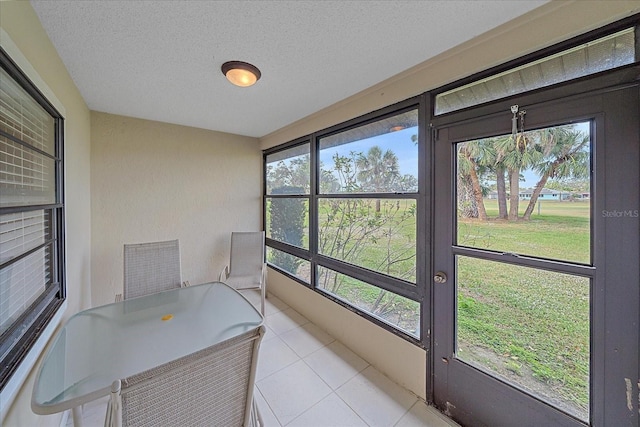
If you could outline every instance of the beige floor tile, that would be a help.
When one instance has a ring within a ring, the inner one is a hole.
[[[367,367],[368,363],[354,353],[338,341],[334,341],[328,345],[304,358],[304,361],[331,387],[335,390],[357,375],[361,371]]]
[[[258,358],[258,364],[256,376],[256,382],[286,367],[299,360],[299,356],[278,337],[275,337],[267,341],[261,343]]]
[[[419,400],[400,420],[394,427],[449,427],[460,426],[452,420],[446,417],[435,408],[426,404],[425,402]]]
[[[265,317],[285,310],[290,308],[288,305],[274,295],[269,295],[265,302]]]
[[[265,319],[266,324],[278,335],[280,335],[284,333],[308,323],[307,319],[293,309],[289,308],[285,310],[271,315],[267,315]]]
[[[307,323],[307,324],[284,333],[279,337],[301,357],[304,357],[318,350],[328,344],[335,340],[329,335],[312,323]]]
[[[262,340],[261,345],[262,345],[267,341],[278,336],[277,335],[266,323],[264,323],[265,329],[266,327],[266,332]]]
[[[331,388],[301,360],[259,381],[257,385],[267,403],[281,424],[286,425],[294,419],[316,404],[331,393]]]
[[[287,425],[288,427],[367,427],[366,423],[334,393],[331,394]]]
[[[341,387],[336,392],[367,424],[373,427],[387,427],[395,425],[418,400],[416,396],[387,378],[374,368],[370,366]]]
[[[258,406],[259,411],[261,416],[264,423],[264,427],[281,427],[281,425],[273,413],[273,412],[265,400],[257,386],[254,393],[254,398]]]

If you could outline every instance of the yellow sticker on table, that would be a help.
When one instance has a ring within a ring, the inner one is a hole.
[[[173,314],[168,314],[164,316],[160,319],[163,321],[167,321],[170,320],[174,317]]]

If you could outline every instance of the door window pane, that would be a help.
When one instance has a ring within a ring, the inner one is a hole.
[[[319,192],[323,194],[350,193],[415,193],[418,189],[418,113],[416,109],[408,112],[393,116],[320,139],[319,146],[320,175]]]
[[[353,305],[417,338],[421,335],[419,329],[420,321],[420,304],[417,302],[329,269],[324,267],[318,267],[318,288],[323,290]]]
[[[589,122],[585,122],[507,135],[469,141],[457,144],[457,228],[456,245],[590,264],[591,260],[591,143]]]
[[[318,222],[319,238],[318,253],[414,283],[416,271],[416,201],[412,199],[371,199],[349,198],[320,198],[318,202]]]
[[[587,278],[467,257],[457,256],[457,266],[456,357],[478,368],[516,385],[582,419],[587,421],[589,412],[590,328],[590,280]]]

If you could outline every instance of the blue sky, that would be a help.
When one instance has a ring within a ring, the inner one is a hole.
[[[532,188],[536,185],[540,178],[538,174],[530,170],[526,170],[521,173],[524,177],[525,181],[520,183],[520,188]],[[588,134],[590,133],[590,122],[583,122],[575,124],[575,129]]]
[[[370,148],[377,145],[384,151],[389,149],[395,153],[399,161],[399,170],[401,175],[409,174],[414,175],[417,179],[418,173],[418,149],[417,144],[412,141],[411,137],[418,134],[418,127],[412,127],[406,129],[377,136],[325,149],[320,151],[320,160],[326,169],[333,169],[333,163],[332,156],[336,153],[343,155],[348,155],[351,151],[363,153],[365,156]]]
[[[412,135],[417,135],[418,131],[418,127],[412,127],[403,130],[387,133],[373,137],[353,142],[324,149],[320,151],[320,160],[326,169],[333,169],[333,162],[332,158],[335,153],[346,156],[352,151],[366,154],[369,149],[377,144],[383,151],[390,149],[395,153],[399,161],[400,175],[411,174],[417,178],[418,174],[418,147],[412,140]],[[526,180],[520,184],[522,188],[527,188],[535,186],[539,178],[532,170],[526,170],[521,172]],[[577,130],[589,133],[589,121],[575,124]]]

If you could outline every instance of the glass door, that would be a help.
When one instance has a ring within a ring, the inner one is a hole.
[[[434,271],[433,375],[435,403],[449,415],[466,425],[600,425],[610,415],[623,413],[604,401],[629,378],[638,378],[638,333],[613,311],[622,311],[627,318],[638,318],[638,121],[637,88],[626,89],[552,102],[531,103],[525,107],[505,104],[502,112],[475,116],[466,111],[464,120],[435,126]],[[610,339],[619,345],[617,352],[611,352],[606,343]],[[635,284],[629,290],[618,281],[623,278]],[[607,304],[608,299],[622,302],[615,308]],[[622,269],[614,272],[609,269],[613,262]],[[620,349],[631,352],[621,358]],[[634,232],[635,241],[626,237]]]

